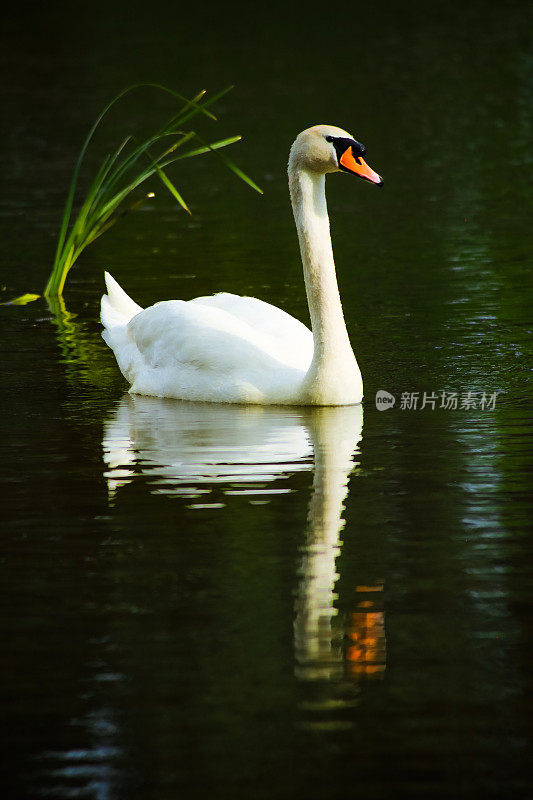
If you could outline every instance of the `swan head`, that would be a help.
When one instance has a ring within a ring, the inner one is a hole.
[[[378,186],[383,186],[383,179],[367,165],[362,156],[366,154],[366,147],[356,140],[351,134],[340,128],[328,125],[316,125],[301,132],[292,145],[289,160],[289,169],[304,170],[321,174],[326,174],[336,172],[345,172],[354,174]]]

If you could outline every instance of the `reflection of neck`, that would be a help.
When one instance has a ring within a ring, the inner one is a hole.
[[[361,434],[362,420],[362,410],[360,406],[344,408],[321,408],[313,412],[310,427],[315,457],[315,468],[312,497],[309,506],[307,547],[301,563],[301,578],[296,606],[295,640],[298,662],[305,667],[307,677],[329,676],[332,658],[331,637],[331,622],[336,613],[334,588],[338,576],[335,563],[340,551],[340,532],[344,523],[342,516],[343,502],[347,494],[348,477],[354,466],[353,455]]]

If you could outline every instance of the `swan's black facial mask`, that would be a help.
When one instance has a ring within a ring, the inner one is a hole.
[[[325,136],[326,141],[331,142],[335,148],[339,169],[346,172],[357,175],[362,178],[379,186],[383,186],[383,179],[367,165],[362,156],[366,154],[366,147],[362,144],[350,138],[344,137]]]
[[[366,153],[366,147],[362,144],[350,138],[344,137],[340,137],[326,136],[326,141],[332,143],[336,151],[339,167],[341,164],[341,158],[348,148],[352,148],[354,156],[364,156]]]

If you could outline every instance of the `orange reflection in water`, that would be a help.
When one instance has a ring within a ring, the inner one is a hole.
[[[357,604],[357,610],[351,613],[347,626],[346,633],[349,643],[346,649],[346,656],[348,672],[352,677],[364,676],[369,677],[382,677],[386,667],[386,644],[384,624],[384,613],[376,608],[382,597],[383,585],[359,586],[354,591],[370,596],[360,600]],[[373,593],[378,593],[374,598]]]

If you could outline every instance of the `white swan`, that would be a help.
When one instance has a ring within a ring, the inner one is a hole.
[[[349,405],[361,402],[363,394],[362,378],[347,333],[336,279],[325,193],[325,174],[339,171],[350,172],[378,185],[384,182],[361,158],[367,150],[343,129],[325,125],[317,125],[300,133],[291,148],[288,169],[290,194],[299,239],[312,331],[282,310],[258,299],[225,293],[185,301],[175,300],[160,302],[144,310],[131,300],[112,277],[106,273],[107,294],[102,297],[101,314],[104,339],[114,352],[121,371],[130,384],[130,393],[189,400],[234,403],[299,405]]]

